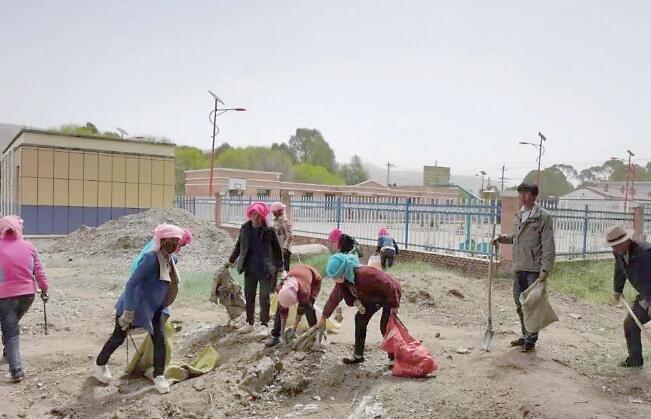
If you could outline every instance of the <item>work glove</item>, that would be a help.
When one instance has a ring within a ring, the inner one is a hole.
[[[360,314],[364,315],[366,312],[366,310],[360,300],[356,299],[353,304],[357,309]]]
[[[399,310],[396,306],[396,308],[392,308],[390,309],[390,313],[394,315],[398,315],[399,314]]]
[[[224,264],[224,269],[229,269],[232,265],[233,264],[229,261],[226,261]]]
[[[118,323],[119,325],[122,329],[124,331],[128,330],[132,323],[133,323],[134,315],[134,311],[130,310],[124,310],[122,315],[118,318]]]
[[[44,303],[47,303],[49,299],[49,294],[48,296],[47,290],[42,290],[40,296],[41,294],[41,298]]]

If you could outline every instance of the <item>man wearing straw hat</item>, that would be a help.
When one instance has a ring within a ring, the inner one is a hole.
[[[625,283],[628,278],[630,284],[638,293],[635,302],[631,308],[633,312],[642,324],[649,322],[651,315],[651,243],[633,240],[631,232],[625,230],[619,226],[615,226],[607,232],[606,240],[612,248],[615,257],[614,286],[613,296],[616,302],[621,299]],[[620,367],[641,367],[643,364],[641,338],[641,330],[629,313],[624,321],[624,331],[629,355],[627,359],[620,363]]]

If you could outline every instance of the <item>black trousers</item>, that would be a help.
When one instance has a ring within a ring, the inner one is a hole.
[[[379,304],[370,304],[372,305],[363,304],[366,310],[365,314],[357,313],[355,316],[355,338],[354,355],[363,358],[368,324],[370,320],[378,310],[382,309],[382,315],[380,325],[380,330],[383,337],[386,333],[386,331],[390,314],[390,308],[388,303],[383,305]]]
[[[252,325],[254,324],[255,310],[255,301],[258,285],[260,288],[259,302],[260,308],[260,321],[262,325],[268,325],[270,314],[270,296],[274,284],[271,275],[264,273],[251,273],[245,272],[245,278],[244,289],[246,304],[246,322]]]
[[[630,361],[637,364],[642,364],[643,360],[642,355],[641,331],[629,313],[624,321],[624,330]],[[644,309],[640,304],[641,297],[639,295],[631,308],[642,324],[645,324],[650,321],[649,309]]]
[[[316,313],[314,307],[314,300],[310,300],[308,304],[303,305],[299,305],[298,310],[302,310],[306,317],[310,327],[314,326],[317,322],[317,318]],[[280,306],[279,306],[276,313],[274,321],[274,325],[272,330],[271,335],[275,337],[279,337],[281,333],[281,323]]]
[[[154,316],[152,323],[154,331],[152,338],[154,349],[154,377],[164,374],[165,366],[165,354],[166,350],[163,327],[162,312],[158,311]],[[116,349],[120,347],[127,337],[127,331],[123,331],[116,318],[114,330],[102,349],[96,360],[97,365],[102,366],[107,364],[110,357]]]
[[[283,249],[283,267],[285,271],[289,271],[290,267],[290,262],[292,254],[290,250],[286,249]]]
[[[538,333],[528,332],[525,327],[522,309],[519,299],[521,293],[534,283],[540,274],[536,272],[519,271],[514,273],[513,294],[516,306],[516,310],[520,320],[521,326],[522,336],[527,343],[530,343],[535,345],[538,339]]]
[[[395,261],[396,254],[394,249],[384,249],[380,251],[380,253],[381,265],[383,270],[387,268],[388,267],[392,267]]]

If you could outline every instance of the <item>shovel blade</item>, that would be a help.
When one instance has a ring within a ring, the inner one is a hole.
[[[494,334],[492,330],[490,328],[486,330],[481,343],[481,349],[485,351],[488,351],[488,349],[492,340]]]

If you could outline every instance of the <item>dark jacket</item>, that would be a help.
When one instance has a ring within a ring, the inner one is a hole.
[[[339,250],[341,253],[348,254],[354,251],[359,258],[363,257],[361,247],[357,241],[352,237],[343,233],[339,241]]]
[[[616,255],[614,275],[614,292],[622,293],[627,278],[630,283],[638,292],[642,297],[651,298],[651,243],[632,240],[631,246],[629,252],[629,260],[627,265],[624,261],[623,255]]]
[[[399,248],[397,244],[393,238],[389,236],[379,236],[378,239],[376,252],[380,252],[383,248],[393,248],[395,252],[396,256],[399,252]]]
[[[252,254],[251,249],[251,240],[262,240],[262,246],[269,246],[269,249],[264,256],[263,265],[267,271],[266,273],[271,276],[283,270],[283,257],[281,248],[276,233],[272,227],[266,226],[259,228],[254,228],[250,220],[241,226],[239,235],[229,260],[232,265],[237,260],[237,269],[239,273],[244,272],[246,268],[250,258],[262,257],[260,255]]]
[[[367,266],[361,266],[355,269],[355,284],[354,288],[361,303],[365,305],[387,305],[391,308],[400,308],[401,288],[400,283],[391,276],[380,270]],[[356,299],[349,289],[348,284],[345,282],[341,284],[337,283],[333,289],[323,309],[323,315],[326,319],[331,315],[340,302],[344,300],[348,306],[353,306]]]

